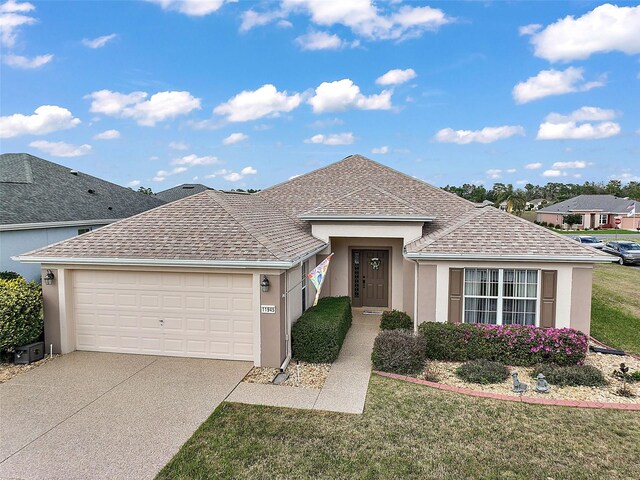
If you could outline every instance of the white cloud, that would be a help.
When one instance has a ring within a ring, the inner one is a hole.
[[[177,167],[169,171],[163,170],[159,170],[153,178],[153,181],[157,182],[161,182],[165,180],[168,176],[170,176],[186,172],[189,169],[186,167]]]
[[[41,135],[61,130],[72,128],[81,123],[80,119],[74,118],[72,114],[68,109],[57,106],[49,105],[44,105],[37,108],[33,115],[16,114],[0,117],[0,138],[10,138],[24,134]]]
[[[222,143],[225,145],[230,145],[241,142],[246,140],[250,137],[244,133],[238,132],[237,133],[233,133],[224,139],[223,139]]]
[[[183,157],[173,159],[171,162],[172,165],[185,165],[192,166],[209,165],[222,163],[221,160],[214,156],[202,156],[200,157],[194,154],[191,154]]]
[[[108,35],[101,36],[94,39],[83,39],[82,42],[84,45],[92,49],[96,49],[104,47],[107,43],[117,38],[117,34],[113,33]]]
[[[2,59],[5,64],[11,67],[21,69],[36,69],[50,62],[55,56],[52,54],[39,55],[31,58],[23,56],[10,54],[5,54]]]
[[[236,172],[232,172],[224,176],[224,179],[231,182],[236,182],[242,179],[243,177],[242,175]]]
[[[301,95],[297,93],[290,95],[285,91],[279,92],[274,85],[266,84],[256,90],[252,91],[243,91],[226,102],[215,107],[214,113],[218,115],[224,115],[229,122],[241,122],[253,120],[268,116],[277,116],[283,112],[290,112],[299,106],[301,102]]]
[[[409,68],[404,70],[400,69],[394,69],[390,70],[381,76],[376,79],[376,83],[380,85],[396,85],[404,83],[412,79],[416,78],[417,74],[413,69]]]
[[[13,0],[9,0],[0,5],[0,43],[8,47],[13,47],[16,42],[18,32],[21,26],[37,24],[37,19],[25,14],[36,9],[33,4],[25,2],[20,3]]]
[[[553,69],[540,71],[537,75],[528,79],[524,82],[518,83],[513,89],[512,94],[517,103],[522,104],[548,96],[565,94],[575,92],[584,92],[596,87],[604,86],[605,82],[601,80],[595,81],[585,82],[583,75],[584,68],[569,67],[563,71]]]
[[[296,43],[304,50],[308,50],[312,51],[317,50],[334,50],[342,48],[344,44],[343,40],[337,35],[324,32],[316,32],[314,31],[298,37],[296,39]]]
[[[250,166],[245,166],[239,173],[231,171],[224,169],[218,171],[213,174],[207,176],[204,178],[213,178],[220,174],[224,179],[231,182],[236,182],[242,180],[245,176],[250,175],[256,175],[258,172],[254,167]]]
[[[281,0],[280,17],[292,13],[304,13],[310,16],[314,24],[327,27],[339,24],[350,28],[354,34],[373,40],[388,39],[396,39],[421,36],[425,31],[436,31],[442,26],[454,21],[441,10],[427,6],[423,7],[403,6],[386,15],[382,14],[372,0],[341,1],[341,2],[321,0]],[[396,7],[393,2],[391,6]]]
[[[473,131],[467,130],[454,130],[450,128],[446,128],[438,131],[435,137],[436,141],[444,143],[448,143],[467,144],[472,142],[485,143],[490,143],[517,135],[526,135],[523,126],[501,126],[499,127],[486,127],[480,130]]]
[[[518,185],[524,185],[528,183],[529,183],[529,181],[525,179],[519,179],[521,180],[517,180],[516,183]]]
[[[545,170],[542,174],[543,177],[555,177],[566,176],[566,173],[562,172],[561,170],[555,169],[547,169],[549,170]]]
[[[516,173],[517,170],[514,168],[509,168],[511,169],[507,169],[506,172],[509,173]]]
[[[536,162],[532,163],[526,164],[524,168],[529,170],[533,170],[540,169],[543,165],[543,164],[539,162]]]
[[[51,142],[43,140],[38,140],[30,143],[29,146],[40,150],[52,156],[59,157],[76,157],[85,155],[91,152],[92,148],[89,144],[85,144],[77,146],[63,142]]]
[[[141,182],[140,180],[133,180],[128,183],[127,182],[127,187],[133,188],[138,186],[142,183]]]
[[[542,27],[542,25],[538,24],[531,24],[519,27],[519,35],[521,36],[525,36],[532,35],[539,31]]]
[[[331,134],[328,135],[320,134],[315,135],[310,138],[305,140],[305,143],[321,144],[330,145],[348,145],[354,143],[355,139],[352,133],[348,132],[349,133]]]
[[[169,148],[170,148],[174,150],[181,150],[179,151],[188,150],[190,145],[186,144],[188,143],[182,142],[173,141],[168,144]]]
[[[371,151],[372,154],[387,154],[389,151],[389,147],[387,146],[383,146],[378,148],[373,148]]]
[[[134,119],[140,126],[154,126],[158,122],[184,115],[201,108],[200,99],[192,96],[188,91],[167,91],[155,93],[147,100],[148,93],[139,91],[126,94],[104,90],[92,92],[84,98],[92,100],[90,111],[94,113],[101,113],[109,116]]]
[[[355,108],[365,110],[387,110],[391,108],[391,98],[392,92],[389,90],[384,90],[379,94],[365,96],[360,92],[360,88],[349,79],[342,79],[342,80],[331,82],[324,82],[315,89],[315,93],[308,101],[315,113],[344,111],[350,108]]]
[[[542,124],[540,124],[537,136],[538,140],[549,140],[570,139],[579,140],[608,138],[619,134],[621,129],[619,124],[611,121],[617,114],[614,110],[606,109],[602,109],[595,107],[583,107],[567,115],[552,113],[547,116]],[[588,123],[590,122],[600,122],[598,123]]]
[[[495,180],[501,178],[502,170],[500,169],[490,169],[486,171],[486,173],[489,177],[490,178]]]
[[[640,6],[619,6],[608,4],[603,4],[580,17],[567,16],[559,20],[532,36],[530,40],[534,48],[535,55],[550,61],[569,61],[588,58],[591,54],[618,51],[631,55],[640,53]]]
[[[267,25],[273,21],[283,18],[287,14],[281,11],[261,12],[257,12],[253,10],[249,10],[242,13],[241,16],[242,22],[240,28],[240,32],[246,32],[255,27]],[[291,22],[287,22],[289,27]]]
[[[205,16],[215,12],[221,8],[226,3],[233,3],[237,0],[146,0],[148,1],[160,5],[163,10],[177,11],[178,12],[190,16]]]
[[[248,167],[244,167],[241,171],[241,175],[254,175],[258,173],[256,169],[255,168],[251,166],[246,166]]]
[[[114,129],[109,129],[111,130],[107,130],[95,135],[92,139],[101,140],[109,140],[116,139],[120,138],[121,135],[119,131]]]
[[[552,166],[553,169],[581,169],[586,168],[587,164],[585,161],[570,161],[566,162],[555,162]]]

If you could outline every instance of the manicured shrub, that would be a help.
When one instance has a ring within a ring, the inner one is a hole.
[[[606,385],[606,380],[601,370],[590,365],[577,365],[561,366],[549,364],[547,365],[537,365],[533,372],[533,377],[537,377],[538,373],[542,373],[550,384],[558,386],[584,386],[597,387]]]
[[[395,330],[384,330],[376,337],[371,358],[374,369],[389,372],[401,374],[414,374],[420,372],[423,368],[425,364],[425,345],[422,339],[413,332],[401,329]]]
[[[327,297],[320,300],[317,305],[306,310],[292,327],[292,355],[298,360],[313,363],[331,363],[337,358],[346,335],[351,325],[352,319],[350,297]]]
[[[7,350],[33,342],[40,336],[43,330],[43,323],[41,293],[41,286],[34,282],[26,282],[22,277],[10,280],[0,280],[0,351]]]
[[[409,315],[404,312],[398,310],[384,311],[381,317],[380,329],[384,330],[407,329],[405,330],[413,329],[413,321]]]
[[[510,365],[531,366],[542,363],[553,363],[559,365],[574,365],[583,363],[587,353],[588,339],[583,333],[572,329],[539,328],[530,326],[508,325],[451,324],[434,322],[424,322],[418,327],[426,343],[427,358],[438,360],[463,361],[482,359],[497,361]]]
[[[489,384],[500,383],[504,381],[509,377],[510,373],[509,369],[502,363],[482,359],[467,362],[456,369],[456,375],[467,382],[481,384]]]
[[[9,271],[3,271],[1,272],[0,273],[0,280],[13,280],[19,278],[21,278],[21,276],[15,272]]]

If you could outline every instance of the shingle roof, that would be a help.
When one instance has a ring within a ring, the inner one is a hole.
[[[564,257],[573,260],[597,261],[604,259],[603,254],[513,215],[499,211],[492,206],[480,207],[473,203],[360,156],[355,155],[336,163],[255,194],[228,193],[210,190],[168,204],[81,236],[29,253],[35,257],[80,258],[122,258],[172,260],[289,261],[323,247],[324,243],[311,235],[311,223],[300,219],[298,215],[311,211],[330,213],[386,212],[426,215],[436,217],[433,221],[424,223],[422,238],[405,246],[407,255],[428,257],[438,254],[505,257],[516,256],[525,260],[527,256],[540,260]]]
[[[420,218],[428,218],[429,216],[425,211],[413,205],[409,202],[385,190],[374,185],[367,185],[300,215],[299,218],[308,219],[320,217],[338,218],[369,217],[379,218],[383,217]]]
[[[73,174],[71,169],[25,153],[0,155],[0,225],[60,222],[71,221],[114,220],[128,217],[163,204],[161,200],[80,172]]]
[[[466,213],[446,228],[427,232],[426,235],[406,246],[406,251],[411,254],[417,254],[425,256],[434,255],[480,255],[490,257],[513,256],[545,258],[561,257],[610,258],[607,254],[583,245],[509,213],[501,211],[487,205]]]
[[[322,247],[325,243],[312,236],[299,225],[255,195],[236,193],[226,193],[210,190],[162,206],[80,236],[25,254],[36,257],[77,258],[161,259],[165,260],[290,261],[311,250]]]
[[[184,184],[156,193],[154,196],[166,202],[172,202],[207,190],[211,190],[211,188],[205,185],[201,184]]]
[[[627,198],[622,198],[611,195],[581,195],[538,210],[541,213],[565,213],[587,211],[600,211],[604,213],[608,213],[625,214],[629,212],[628,208],[636,203],[636,211],[640,211],[640,202]]]

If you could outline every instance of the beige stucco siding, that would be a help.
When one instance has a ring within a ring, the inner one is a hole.
[[[577,267],[573,268],[572,277],[570,327],[582,331],[587,334],[590,334],[591,309],[591,302],[592,298],[591,294],[592,288],[593,268],[590,266],[586,267]],[[589,291],[589,294],[584,293]]]
[[[437,304],[438,294],[447,288],[438,288],[437,282],[438,266],[434,264],[420,263],[418,267],[418,308],[417,323],[439,321],[446,321],[446,317],[442,320],[438,319],[437,314]]]
[[[574,268],[583,268],[583,266],[563,263],[530,263],[502,262],[439,261],[437,262],[428,262],[436,268],[435,321],[446,322],[448,317],[448,296],[449,268],[505,268],[524,269],[553,270],[557,271],[556,320],[556,328],[568,328],[572,326],[572,304],[576,302],[590,302],[591,288],[573,291]],[[419,299],[429,294],[428,289],[424,281],[419,283]],[[584,313],[580,310],[576,310],[573,318],[581,318],[584,323]],[[581,285],[587,285],[581,279]],[[424,321],[421,316],[418,321]]]
[[[368,239],[399,238],[403,240],[403,245],[422,237],[423,222],[368,222],[364,221],[358,222],[322,222],[314,221],[312,224],[312,233],[315,237],[327,242],[332,238],[364,238]]]

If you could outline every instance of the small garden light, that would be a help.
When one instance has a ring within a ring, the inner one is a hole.
[[[52,285],[55,278],[55,276],[51,270],[47,270],[47,272],[44,278],[45,284],[48,285]]]
[[[263,279],[260,284],[262,292],[268,292],[270,285],[270,283],[266,275],[263,278]]]

